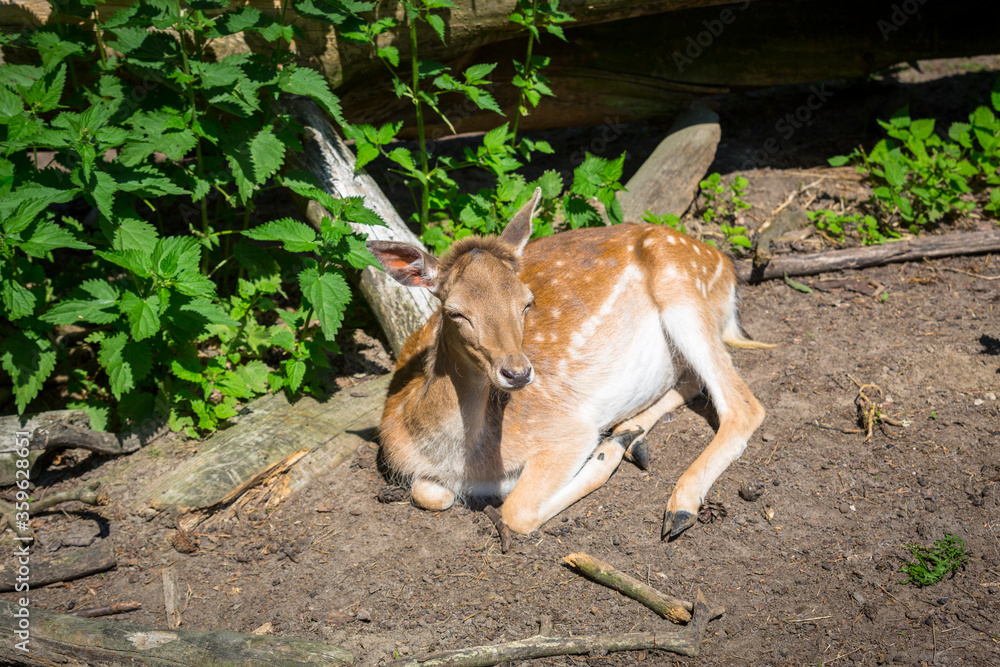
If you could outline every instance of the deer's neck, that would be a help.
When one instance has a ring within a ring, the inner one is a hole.
[[[460,353],[450,349],[446,338],[441,334],[435,343],[433,354],[429,357],[423,396],[423,401],[430,401],[437,418],[439,433],[455,443],[475,447],[496,420],[492,414],[502,401],[498,401],[487,378],[464,359]]]

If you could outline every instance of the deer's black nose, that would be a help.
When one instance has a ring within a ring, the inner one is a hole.
[[[522,388],[528,384],[532,378],[532,369],[530,365],[526,367],[518,367],[512,368],[502,367],[500,371],[501,376],[508,381],[513,388]]]

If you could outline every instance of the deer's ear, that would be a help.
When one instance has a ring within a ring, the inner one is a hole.
[[[532,230],[532,220],[541,199],[541,189],[537,187],[531,198],[518,212],[509,223],[499,238],[514,247],[518,257],[530,238]]]
[[[437,259],[416,247],[402,242],[369,240],[366,245],[369,250],[392,277],[404,286],[413,287],[423,287],[433,291],[437,288],[438,268]]]

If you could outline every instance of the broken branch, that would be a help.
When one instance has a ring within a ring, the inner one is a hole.
[[[512,535],[510,530],[503,520],[500,512],[490,504],[484,510],[484,512],[497,529],[501,542],[501,553],[507,553],[510,547],[512,539]]]
[[[685,623],[691,620],[693,607],[690,603],[669,596],[599,560],[585,553],[575,553],[565,557],[564,562],[594,581],[611,588],[641,603],[662,617],[675,623]]]
[[[692,657],[698,656],[705,627],[708,621],[724,613],[722,608],[709,609],[702,594],[698,591],[690,625],[678,631],[661,633],[649,632],[552,638],[539,635],[521,640],[495,645],[473,647],[416,656],[389,663],[391,667],[481,667],[514,661],[562,655],[598,654],[622,651],[658,649]]]
[[[762,266],[753,266],[748,262],[736,262],[738,274],[750,283],[787,276],[804,276],[846,269],[857,269],[897,262],[913,261],[921,259],[987,253],[1000,251],[1000,229],[980,232],[960,233],[937,236],[921,237],[874,246],[852,248],[809,254],[777,256]]]

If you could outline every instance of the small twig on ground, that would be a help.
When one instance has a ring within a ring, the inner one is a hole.
[[[706,624],[723,612],[721,608],[709,609],[700,590],[697,595],[691,622],[679,631],[659,633],[646,632],[608,635],[575,636],[557,638],[538,636],[502,644],[473,647],[414,656],[389,663],[390,667],[482,667],[521,660],[562,655],[598,654],[621,651],[658,649],[693,657],[699,654]]]
[[[168,627],[175,629],[179,627],[181,623],[181,612],[178,607],[179,591],[176,577],[176,573],[173,567],[167,567],[162,572],[163,591],[165,611],[167,619]]]
[[[510,547],[512,539],[512,535],[510,530],[503,520],[500,511],[489,504],[484,510],[484,512],[497,529],[501,543],[501,553],[507,553]]]
[[[87,618],[91,618],[129,612],[138,610],[142,608],[142,604],[138,602],[125,602],[123,603],[117,603],[105,606],[85,608],[68,612],[68,615]]]
[[[594,581],[611,588],[643,604],[662,617],[675,623],[685,623],[690,620],[693,607],[690,603],[669,596],[618,570],[612,566],[584,553],[574,553],[564,558],[564,562]]]
[[[943,271],[944,270],[950,271],[966,275],[985,280],[991,281],[996,280],[1000,280],[1000,276],[983,276],[972,272],[966,271],[961,270],[948,267],[942,267]]]

